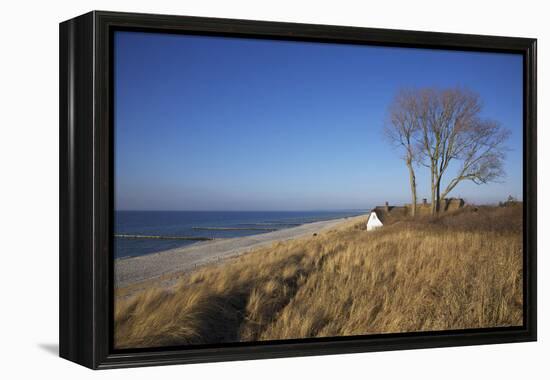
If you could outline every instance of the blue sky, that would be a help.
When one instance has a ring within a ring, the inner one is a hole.
[[[389,103],[401,87],[464,87],[479,93],[484,104],[483,116],[497,120],[512,133],[507,145],[509,150],[505,164],[506,176],[501,183],[478,186],[469,182],[459,184],[452,194],[476,203],[498,202],[510,195],[522,198],[522,61],[521,55],[348,45],[129,32],[115,32],[115,208],[121,210],[308,210],[363,209],[388,201],[397,204],[409,201],[408,174],[398,152],[384,140],[382,133]],[[429,181],[426,168],[418,168],[419,198],[428,197]]]

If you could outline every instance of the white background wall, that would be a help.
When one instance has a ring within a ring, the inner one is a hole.
[[[469,378],[518,379],[525,376],[532,378],[549,378],[548,282],[544,275],[550,275],[547,258],[550,205],[543,196],[549,192],[550,150],[550,134],[546,128],[550,71],[548,51],[550,44],[549,12],[542,1],[502,1],[456,0],[452,2],[418,0],[355,2],[341,0],[333,2],[288,0],[251,1],[239,0],[223,1],[207,0],[49,1],[20,1],[4,1],[2,8],[1,32],[0,87],[2,98],[0,112],[0,163],[1,167],[0,204],[0,308],[0,377],[5,379],[22,378],[117,378],[140,379],[198,378],[283,379],[298,377],[315,379],[380,378],[464,379]],[[285,359],[93,372],[56,357],[58,326],[58,22],[95,9],[159,13],[418,30],[535,37],[539,38],[539,215],[547,215],[539,218],[539,342],[532,343]]]

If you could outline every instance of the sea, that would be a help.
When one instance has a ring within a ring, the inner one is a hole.
[[[356,216],[362,214],[365,210],[347,210],[345,211],[115,211],[115,258],[122,258],[146,255],[192,244],[211,239],[242,237],[294,227],[307,223]]]

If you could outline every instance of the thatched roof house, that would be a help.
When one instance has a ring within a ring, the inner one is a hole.
[[[385,224],[389,223],[392,219],[396,220],[406,216],[408,213],[407,206],[391,206],[386,202],[385,206],[378,206],[371,210],[371,212],[367,221],[367,232],[381,227]]]
[[[381,227],[386,224],[390,224],[409,215],[410,213],[410,204],[403,206],[390,206],[387,201],[384,206],[378,206],[372,209],[367,222],[367,232]],[[441,205],[441,211],[446,212],[457,210],[465,206],[465,201],[461,198],[447,198],[442,200]],[[431,206],[424,198],[423,203],[417,204],[417,214],[422,215],[430,214]]]

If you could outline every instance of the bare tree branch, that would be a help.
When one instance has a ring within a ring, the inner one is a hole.
[[[388,112],[389,120],[386,124],[384,131],[386,137],[391,143],[402,151],[401,157],[405,162],[409,172],[409,176],[411,195],[411,214],[415,217],[416,211],[417,198],[416,185],[416,177],[414,169],[414,165],[418,160],[418,151],[415,143],[418,130],[417,118],[415,112],[414,97],[406,90],[401,90],[395,97],[389,108]]]

